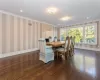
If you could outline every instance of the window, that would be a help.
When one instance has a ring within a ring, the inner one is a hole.
[[[66,37],[66,29],[65,28],[61,28],[60,31],[60,37],[61,41],[64,41]]]
[[[75,42],[78,43],[79,43],[83,41],[83,27],[78,27],[76,28],[70,28],[68,31],[68,35],[71,36],[75,36]]]
[[[90,44],[94,44],[92,45],[97,44],[97,23],[90,23],[92,24],[80,25],[76,26],[69,28],[69,27],[65,29],[66,28],[61,28],[60,32],[60,36],[61,40],[65,40],[66,36],[75,36],[75,42],[78,43]]]
[[[97,37],[96,31],[97,33],[96,25],[86,25],[85,28],[85,37],[84,42],[90,44],[98,43],[95,41],[97,41],[96,38],[97,40],[96,35]]]

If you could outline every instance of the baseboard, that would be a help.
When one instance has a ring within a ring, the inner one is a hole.
[[[33,48],[35,49],[31,49],[20,51],[13,52],[2,54],[0,54],[0,58],[2,58],[12,56],[20,54],[26,54],[24,53],[35,51],[40,49],[36,48]]]
[[[24,53],[35,51],[40,49],[36,48],[33,48],[35,49],[31,49],[20,51],[13,52],[2,54],[0,54],[0,58],[2,58],[12,56],[20,54],[26,54]],[[81,47],[77,47],[75,46],[76,49],[80,49],[89,50],[96,51],[100,51],[100,49],[98,48],[93,48]]]
[[[81,47],[77,47],[75,46],[76,49],[80,49],[89,50],[96,51],[100,51],[100,48],[93,48]]]

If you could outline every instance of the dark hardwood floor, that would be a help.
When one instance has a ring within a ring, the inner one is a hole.
[[[19,55],[6,58],[0,59],[0,80],[100,80],[100,52],[98,52],[82,50],[77,49],[76,51],[75,49],[75,55],[71,58],[69,58],[69,59],[65,61],[60,58],[57,60],[56,58],[55,60],[50,62],[47,64],[45,64],[41,61],[39,61],[39,51],[32,52],[24,54]]]

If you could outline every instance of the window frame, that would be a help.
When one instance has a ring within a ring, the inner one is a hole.
[[[77,26],[68,27],[68,30],[72,28],[77,28],[82,27],[83,28],[85,26],[81,25],[77,25]],[[74,43],[77,44],[83,44],[83,42],[77,42],[79,43]],[[67,34],[68,36],[68,32],[67,30]],[[84,28],[83,31],[84,33]],[[84,34],[83,37],[84,39]],[[82,34],[83,34],[83,33],[82,32]]]
[[[86,24],[84,27],[84,34],[85,32],[85,27],[87,26],[91,26],[91,25],[95,27],[94,30],[95,28],[94,33],[94,34],[96,41],[95,39],[95,43],[85,43],[83,44],[93,45],[97,45],[97,23],[92,23],[90,24]],[[85,38],[85,33],[84,35],[84,40]]]
[[[97,22],[93,23],[90,23],[81,25],[71,26],[73,27],[60,28],[61,29],[65,29],[66,33],[66,37],[68,34],[68,30],[72,28],[84,27],[83,28],[83,42],[75,43],[76,44],[82,44],[93,45],[97,45]],[[91,26],[91,25],[95,27],[94,30],[95,28],[94,33],[95,39],[95,43],[86,43],[85,40],[85,27],[87,26]],[[61,41],[61,37],[60,35],[60,39]],[[61,35],[61,32],[60,33]]]
[[[60,40],[63,41],[65,40],[61,40],[61,29],[64,30],[65,30],[66,34],[67,37],[67,35],[66,28],[64,26],[64,28],[60,28]]]

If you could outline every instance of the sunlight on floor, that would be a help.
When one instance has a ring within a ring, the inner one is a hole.
[[[83,54],[77,54],[74,56],[74,60],[75,66],[77,69],[90,75],[93,77],[97,76],[96,75],[96,66],[95,57],[90,56]]]

